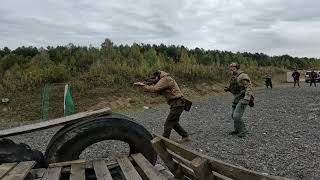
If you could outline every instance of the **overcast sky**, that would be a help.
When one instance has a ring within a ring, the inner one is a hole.
[[[235,52],[260,52],[272,55],[288,54],[294,56],[320,57],[320,0],[162,0],[158,1],[152,0],[29,0],[1,0],[0,13],[0,48],[7,46],[11,49],[21,46],[30,46],[43,47],[61,45],[65,45],[71,42],[76,45],[89,46],[89,45],[98,46],[108,37],[116,44],[146,43],[150,44],[183,45],[189,48],[197,47],[207,49],[229,50]]]

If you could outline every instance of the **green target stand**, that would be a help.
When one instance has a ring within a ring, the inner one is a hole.
[[[74,103],[73,100],[69,84],[67,84],[65,85],[64,98],[64,116],[67,116],[75,113]]]
[[[43,89],[42,100],[42,119],[44,120],[48,119],[49,115],[49,104],[50,86],[60,86],[62,85],[64,88],[64,100],[63,98],[64,103],[62,104],[64,104],[63,109],[64,107],[64,116],[68,116],[75,113],[75,109],[72,95],[70,87],[70,86],[71,85],[63,83],[65,84],[46,84],[45,85]]]

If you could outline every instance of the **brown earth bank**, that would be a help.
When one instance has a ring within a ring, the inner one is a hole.
[[[144,106],[152,106],[156,104],[160,104],[165,102],[163,98],[155,94],[147,93],[144,92],[140,89],[129,84],[127,87],[98,87],[86,90],[86,93],[80,93],[73,89],[72,92],[76,112],[80,112],[90,110],[101,109],[99,108],[109,107],[118,112],[142,110]],[[43,108],[42,102],[43,96],[43,89],[31,92],[24,91],[17,93],[8,93],[9,103],[0,103],[0,122],[13,122],[36,121],[41,120]],[[225,94],[223,90],[227,83],[188,82],[178,82],[185,96],[192,99],[200,99],[209,96],[219,96]],[[63,106],[64,86],[54,86],[50,86],[49,99],[49,119],[63,116]],[[285,80],[285,76],[282,74],[273,77],[273,82],[276,86],[282,84]],[[261,81],[253,81],[254,89],[264,88],[263,78]]]

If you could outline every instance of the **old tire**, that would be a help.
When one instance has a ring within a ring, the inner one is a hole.
[[[152,164],[156,163],[157,156],[155,152],[152,147],[151,143],[152,135],[142,126],[134,122],[127,117],[122,115],[116,114],[112,114],[112,115],[90,119],[78,122],[73,124],[67,125],[58,131],[51,140],[46,150],[45,155],[46,159],[48,163],[74,160],[78,159],[82,151],[91,145],[98,142],[105,140],[119,140],[128,143],[130,150],[130,154],[138,153],[142,153]]]
[[[26,161],[35,161],[37,162],[36,167],[42,167],[46,166],[45,160],[43,155],[41,151],[31,149],[27,144],[21,143],[17,144],[12,141],[13,140],[7,139],[0,139],[0,164],[4,163],[8,163]]]

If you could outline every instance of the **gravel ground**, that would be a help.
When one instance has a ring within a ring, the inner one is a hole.
[[[301,87],[294,88],[293,86],[270,89],[261,89],[255,91],[255,107],[247,109],[244,116],[246,126],[249,132],[248,136],[244,138],[239,138],[228,134],[233,128],[233,123],[230,118],[231,105],[232,99],[231,95],[216,97],[211,97],[206,100],[195,101],[191,111],[183,113],[180,123],[191,135],[192,141],[184,144],[200,152],[221,160],[253,170],[270,174],[296,179],[320,179],[320,104],[319,87],[309,87],[306,83],[301,83]],[[123,113],[133,118],[139,123],[146,127],[152,133],[162,134],[164,121],[168,112],[168,106],[163,104],[141,112],[137,112]],[[44,151],[47,144],[52,136],[58,128],[51,129],[12,137],[15,142],[23,142],[28,144],[32,147]],[[82,155],[88,157],[92,156],[97,157],[103,157],[121,149],[122,143],[116,143],[105,150],[102,148],[111,141],[107,141],[90,146]],[[171,138],[176,140],[180,138],[174,131]],[[125,152],[128,147],[126,147],[120,151]],[[2,125],[3,128],[8,125]]]

